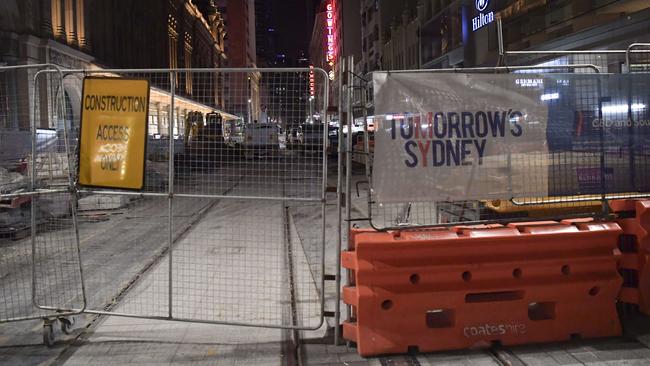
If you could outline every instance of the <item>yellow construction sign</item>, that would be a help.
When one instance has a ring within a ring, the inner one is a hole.
[[[149,98],[149,80],[99,77],[85,77],[83,83],[80,142],[79,151],[79,184],[87,186],[141,190],[144,185],[144,169],[147,135],[147,125]]]

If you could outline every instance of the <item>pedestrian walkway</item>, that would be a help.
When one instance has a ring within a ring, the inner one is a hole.
[[[63,364],[68,365],[151,365],[174,364],[219,365],[284,365],[286,356],[284,352],[286,340],[282,330],[265,328],[251,328],[156,320],[136,319],[117,317],[108,317],[80,342],[67,350],[68,355],[62,358]]]
[[[291,225],[290,242],[293,261],[289,267],[282,221],[283,203],[274,201],[264,202],[222,200],[216,205],[195,228],[174,247],[172,275],[172,311],[174,318],[203,321],[234,322],[272,326],[291,323],[290,280],[294,285],[294,293],[299,326],[318,326],[319,314],[318,291],[295,228]],[[193,362],[199,364],[285,365],[288,349],[288,332],[280,329],[243,327],[108,316],[84,336],[65,358],[65,365],[108,364],[176,363]],[[168,309],[167,297],[169,272],[169,262],[167,258],[148,271],[112,311],[151,316],[165,316]],[[224,238],[232,238],[232,232],[237,232],[239,240],[227,243]],[[274,219],[269,220],[273,212],[277,213]]]

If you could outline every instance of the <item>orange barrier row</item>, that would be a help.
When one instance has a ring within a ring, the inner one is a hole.
[[[577,337],[601,337],[619,335],[621,330],[616,310],[616,300],[622,281],[617,271],[617,260],[621,257],[615,245],[622,229],[615,223],[599,223],[586,219],[558,222],[551,221],[502,225],[461,226],[450,229],[437,229],[385,232],[366,230],[352,230],[350,242],[351,250],[342,253],[342,265],[351,271],[350,286],[343,288],[343,301],[352,307],[351,321],[343,323],[343,337],[355,343],[361,356],[416,351],[423,352],[485,346],[495,343],[506,345],[566,340]]]
[[[619,247],[622,253],[622,258],[619,264],[619,269],[624,280],[619,298],[621,302],[639,305],[639,311],[645,314],[650,314],[650,200],[634,200],[618,200],[610,202],[611,208],[619,217],[617,221],[625,233],[619,237]]]

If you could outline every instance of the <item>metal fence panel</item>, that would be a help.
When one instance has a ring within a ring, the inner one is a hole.
[[[502,50],[503,64],[507,66],[524,66],[528,65],[541,66],[549,66],[549,70],[537,70],[540,72],[557,72],[557,67],[564,65],[585,64],[592,64],[598,67],[602,73],[627,73],[650,72],[650,44],[644,43],[633,43],[625,49],[595,50],[531,50],[518,51],[512,50]],[[594,71],[586,69],[577,71],[588,73]]]
[[[76,197],[70,191],[72,181],[69,157],[72,151],[66,139],[67,113],[62,75],[54,66],[46,65],[0,67],[0,279],[2,298],[0,302],[0,321],[34,319],[42,317],[58,317],[81,312],[85,306],[85,294],[80,262],[76,220]]]
[[[145,187],[141,193],[82,187],[80,202],[81,235],[83,255],[89,288],[102,289],[90,292],[88,312],[200,322],[305,329],[318,328],[323,320],[324,193],[326,178],[327,129],[322,121],[327,103],[327,75],[321,70],[312,70],[316,89],[310,94],[310,69],[183,69],[177,70],[137,70],[67,71],[65,81],[80,90],[84,75],[141,78],[150,81],[149,130],[146,151]],[[116,259],[101,264],[96,251],[110,252]],[[92,235],[99,230],[114,233],[109,237]],[[109,305],[116,293],[119,300]],[[121,250],[110,249],[117,244]]]
[[[644,72],[650,72],[650,43],[632,43],[626,50],[626,61],[625,63],[627,71],[631,73]]]
[[[650,71],[650,43],[632,43],[625,49],[574,50],[506,50],[504,42],[504,31],[501,20],[497,18],[497,33],[499,53],[500,57],[496,65],[512,65],[521,66],[528,65],[557,67],[561,65],[582,64],[592,64],[598,66],[603,73],[613,73],[646,72]],[[544,71],[539,72],[558,72],[554,70]],[[579,72],[592,72],[586,69]]]
[[[548,66],[548,69],[540,69],[529,72],[559,72],[558,68],[565,65],[586,64],[592,64],[598,67],[601,73],[620,73],[625,71],[625,52],[621,50],[617,52],[581,51],[507,51],[507,66]],[[575,71],[581,73],[593,73],[595,70],[585,69]]]

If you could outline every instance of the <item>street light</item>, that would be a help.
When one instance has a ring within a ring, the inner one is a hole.
[[[248,102],[248,119],[249,123],[252,123],[252,121],[251,117],[252,113],[251,108],[252,108],[251,104],[251,100],[249,97]]]

